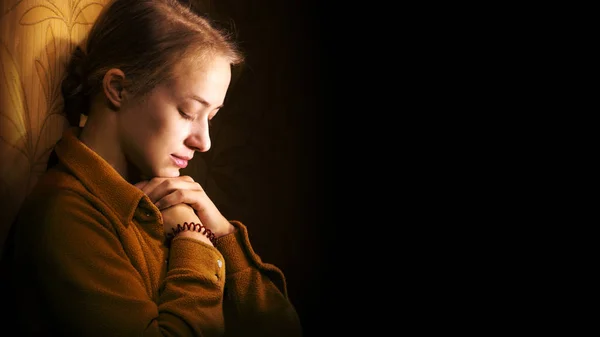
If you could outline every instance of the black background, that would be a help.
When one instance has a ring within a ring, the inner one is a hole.
[[[332,103],[334,71],[332,60],[335,47],[329,28],[335,21],[323,4],[304,1],[216,1],[213,8],[199,8],[209,12],[224,25],[235,24],[236,38],[246,56],[246,63],[242,72],[232,86],[220,120],[216,120],[216,130],[213,141],[215,148],[202,156],[210,168],[209,173],[221,190],[233,179],[236,188],[223,192],[223,198],[208,184],[207,193],[213,192],[213,199],[228,218],[241,219],[248,227],[253,247],[265,262],[272,262],[283,270],[287,278],[289,295],[301,318],[306,336],[320,336],[330,329],[334,318],[340,315],[334,300],[343,291],[345,280],[335,280],[333,271],[338,263],[335,252],[335,222],[331,214],[337,202],[332,200],[333,184],[333,160],[332,141],[336,135],[330,123],[335,114],[353,116],[354,112],[337,111]],[[241,138],[242,156],[250,156],[246,165],[236,156],[226,156],[224,148],[234,148],[232,139]],[[223,166],[237,167],[237,174],[223,173],[219,180],[219,159]],[[344,58],[334,61],[344,63]]]
[[[340,88],[350,85],[340,78],[334,69],[344,70],[349,55],[341,55],[337,49],[341,37],[333,34],[340,19],[324,3],[313,1],[249,0],[191,1],[196,10],[210,14],[218,24],[235,28],[236,39],[246,57],[244,69],[232,84],[224,107],[215,120],[212,149],[207,153],[198,155],[188,173],[202,182],[209,195],[227,218],[241,220],[248,228],[253,247],[263,261],[278,265],[286,275],[289,295],[300,316],[306,336],[325,336],[333,329],[339,332],[342,327],[332,325],[343,306],[337,301],[342,297],[350,299],[362,293],[356,285],[356,275],[337,274],[340,258],[354,243],[339,239],[348,235],[340,229],[350,225],[342,223],[346,218],[341,211],[333,217],[334,209],[339,207],[344,211],[354,208],[352,204],[340,205],[340,200],[334,200],[334,178],[347,175],[334,170],[333,165],[345,146],[333,146],[341,128],[333,126],[355,117],[356,111],[347,108],[348,97],[339,94]],[[355,139],[341,139],[354,147]],[[349,326],[360,322],[344,322]]]

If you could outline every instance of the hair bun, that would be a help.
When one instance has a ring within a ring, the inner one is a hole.
[[[78,126],[80,121],[80,116],[82,113],[87,114],[89,99],[87,96],[87,66],[88,60],[85,51],[79,46],[77,46],[71,55],[71,57],[66,67],[65,75],[61,84],[61,88],[64,100],[64,107],[66,115],[71,126]]]

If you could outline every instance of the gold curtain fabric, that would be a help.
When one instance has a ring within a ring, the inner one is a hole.
[[[60,93],[60,82],[67,58],[70,52],[84,37],[107,0],[0,0],[0,151],[0,247],[2,247],[12,221],[22,201],[45,168],[47,160],[52,148],[68,124],[62,112],[62,99]]]

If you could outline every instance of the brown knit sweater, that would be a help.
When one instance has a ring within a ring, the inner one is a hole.
[[[161,213],[143,192],[126,181],[105,161],[78,140],[79,127],[67,130],[55,148],[58,164],[41,177],[37,185],[23,205],[10,238],[11,285],[22,327],[26,330],[20,336],[153,336],[302,336],[301,325],[296,312],[287,295],[284,275],[277,267],[263,262],[251,247],[246,227],[240,221],[230,221],[236,228],[235,232],[217,239],[216,248],[190,238],[177,237],[166,247]]]

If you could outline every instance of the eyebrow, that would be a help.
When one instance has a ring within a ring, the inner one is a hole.
[[[204,106],[209,107],[210,105],[207,101],[202,98],[195,95],[191,95],[190,97],[195,100],[199,102],[204,105]],[[225,104],[221,104],[221,105],[215,108],[215,109],[219,109],[223,107],[224,105]]]

